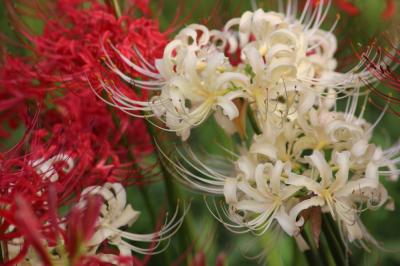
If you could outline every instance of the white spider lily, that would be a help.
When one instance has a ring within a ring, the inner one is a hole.
[[[131,251],[142,254],[153,254],[161,252],[166,248],[158,249],[161,242],[166,241],[178,230],[183,221],[183,217],[178,218],[179,209],[177,208],[170,221],[166,222],[159,231],[148,234],[138,234],[126,232],[118,228],[126,226],[131,226],[138,218],[141,212],[134,210],[130,204],[127,204],[127,196],[125,190],[121,184],[117,183],[107,183],[101,187],[97,186],[87,187],[82,193],[82,200],[80,203],[83,207],[86,203],[85,198],[86,195],[99,195],[105,200],[100,210],[100,217],[97,222],[97,228],[95,233],[87,244],[93,252],[96,252],[97,248],[102,242],[106,240],[111,244],[117,247],[121,255],[131,256]],[[149,248],[142,248],[131,243],[134,242],[157,243]],[[188,212],[185,209],[184,213]]]
[[[399,176],[400,171],[398,170],[397,166],[400,162],[400,144],[395,145],[388,149],[384,150],[376,145],[367,143],[365,140],[361,140],[354,144],[351,150],[351,162],[352,160],[351,168],[357,171],[363,171],[363,169],[366,169],[366,173],[369,177],[377,179],[381,176],[386,176],[392,181],[397,181]]]
[[[286,14],[271,12],[265,12],[260,9],[253,12],[247,11],[239,18],[231,19],[225,26],[225,36],[234,36],[232,28],[238,24],[239,27],[237,36],[254,36],[255,41],[251,41],[247,38],[247,42],[243,42],[243,38],[233,47],[239,47],[244,49],[248,46],[256,47],[259,53],[267,62],[271,62],[271,55],[278,55],[278,65],[287,69],[292,68],[298,69],[296,78],[300,81],[311,85],[338,89],[343,90],[351,88],[361,80],[371,82],[375,78],[366,70],[362,70],[362,64],[357,65],[353,69],[346,73],[340,73],[333,71],[336,67],[336,61],[333,56],[337,48],[337,43],[336,39],[332,33],[337,24],[338,18],[329,32],[323,31],[320,28],[326,17],[331,5],[331,1],[325,6],[325,2],[320,2],[319,6],[313,12],[311,9],[311,0],[308,0],[298,19],[297,17],[297,1],[290,1],[287,6]],[[270,42],[277,35],[278,42]],[[375,58],[378,62],[380,58]]]
[[[281,117],[286,117],[290,113],[296,111],[297,105],[302,104],[306,100],[310,101],[306,98],[302,97],[302,102],[296,104],[298,94],[301,89],[301,84],[295,80],[297,73],[297,68],[295,60],[296,56],[291,54],[291,51],[285,51],[285,53],[279,54],[279,50],[275,55],[270,56],[278,59],[270,58],[265,59],[254,47],[248,46],[243,49],[243,54],[247,55],[245,61],[249,68],[251,79],[251,84],[246,88],[246,92],[250,101],[254,102],[255,106],[254,108],[263,122],[266,119],[267,113],[274,113]],[[314,96],[310,95],[312,97],[311,104],[313,104]]]
[[[337,41],[332,32],[336,26],[338,18],[329,32],[320,29],[329,11],[331,0],[325,5],[323,1],[313,10],[311,6],[311,0],[307,0],[303,12],[297,18],[297,1],[288,1],[286,13],[266,12],[260,9],[253,12],[247,11],[239,18],[234,18],[227,22],[223,31],[211,30],[202,25],[194,24],[185,27],[165,48],[163,56],[152,65],[137,51],[139,62],[133,63],[111,44],[111,48],[117,53],[118,57],[135,71],[146,77],[146,80],[132,79],[118,69],[103,45],[107,66],[123,80],[140,88],[158,92],[148,101],[132,100],[112,84],[101,80],[100,84],[110,97],[106,102],[133,116],[146,117],[156,116],[165,123],[165,127],[157,126],[166,130],[175,132],[185,140],[189,137],[191,128],[201,125],[215,110],[220,110],[230,120],[239,116],[239,111],[233,101],[238,98],[243,98],[250,102],[257,115],[260,129],[269,112],[283,119],[297,117],[297,111],[301,114],[306,112],[323,97],[341,92],[348,93],[364,84],[376,80],[370,72],[362,69],[365,62],[361,63],[347,73],[335,73],[336,63],[334,57],[337,47]],[[225,54],[226,49],[230,54],[241,51],[241,62],[237,65],[231,64]],[[371,51],[367,51],[368,58],[375,62],[380,62],[379,55],[371,57]]]
[[[225,201],[229,206],[230,212],[229,219],[236,222],[233,228],[242,227],[255,231],[266,231],[275,219],[282,223],[282,227],[291,235],[297,235],[298,229],[285,220],[280,219],[286,214],[284,203],[299,189],[280,184],[284,168],[284,164],[280,161],[274,166],[271,164],[261,164],[256,161],[256,158],[249,155],[239,157],[237,161],[237,172],[230,174],[215,170],[208,166],[201,160],[190,150],[186,150],[187,155],[178,150],[180,158],[175,161],[165,154],[159,146],[158,147],[165,159],[175,168],[174,174],[178,175],[179,179],[200,191],[226,197]],[[255,212],[263,216],[247,222],[236,212],[246,210]],[[190,167],[200,173],[197,175],[191,172]],[[256,206],[250,207],[254,202]],[[232,174],[237,176],[232,178]],[[214,161],[219,160],[215,157]]]
[[[211,111],[220,108],[227,117],[231,120],[238,116],[239,112],[232,101],[246,95],[239,89],[248,83],[248,78],[243,74],[229,71],[230,67],[223,53],[210,46],[209,37],[210,33],[206,27],[194,24],[185,28],[176,36],[175,40],[168,44],[164,51],[163,59],[156,60],[154,69],[159,75],[144,66],[140,67],[131,62],[112,46],[122,59],[135,70],[154,81],[140,81],[132,80],[116,68],[110,57],[106,56],[110,68],[123,79],[145,89],[154,88],[160,91],[159,95],[154,97],[148,102],[136,102],[131,100],[117,90],[104,83],[103,86],[109,93],[113,101],[113,105],[124,111],[138,111],[151,112],[165,123],[168,130],[174,131],[185,140],[189,137],[190,129],[200,124],[210,115]],[[197,32],[202,31],[200,36]]]
[[[301,137],[304,133],[295,122],[288,122],[279,127],[272,123],[267,125],[264,130],[263,134],[255,137],[250,149],[250,153],[261,157],[268,162],[273,162],[280,160],[290,165],[292,169],[298,168],[299,164],[302,160],[302,152],[309,147],[309,143]]]
[[[334,170],[328,163],[322,153],[314,150],[313,155],[309,156],[310,162],[318,171],[318,175],[314,176],[307,176],[290,173],[286,183],[291,185],[305,188],[314,195],[310,198],[303,201],[291,209],[290,214],[291,218],[296,218],[302,210],[306,209],[312,206],[320,206],[329,211],[333,218],[336,219],[348,234],[348,239],[352,241],[363,238],[362,226],[359,226],[358,211],[352,199],[353,194],[368,189],[377,189],[379,184],[379,180],[366,177],[355,179],[349,179],[350,159],[350,152],[346,151],[334,154],[335,164],[337,171],[334,178],[333,175]]]
[[[254,12],[245,12],[240,19],[232,19],[225,28],[225,31],[230,31],[230,28],[237,24],[239,27],[239,33],[255,36],[255,41],[247,42],[242,48],[242,58],[243,62],[247,67],[246,71],[250,72],[251,78],[251,86],[246,88],[249,98],[256,104],[255,109],[264,121],[268,112],[276,113],[280,116],[286,116],[294,111],[293,106],[297,105],[302,106],[302,112],[311,107],[315,100],[315,96],[311,89],[306,89],[299,78],[304,75],[306,75],[311,78],[317,75],[311,62],[307,58],[307,46],[305,33],[298,27],[291,27],[285,19],[284,15],[271,12],[265,12],[260,9]],[[299,91],[310,91],[302,94],[305,97],[297,98]]]
[[[361,87],[376,80],[370,72],[363,69],[366,58],[345,74],[336,71],[337,63],[334,56],[337,49],[337,39],[332,33],[338,22],[338,17],[329,31],[320,30],[321,26],[327,16],[332,1],[320,1],[315,10],[311,6],[311,0],[307,0],[303,11],[297,17],[297,0],[289,0],[285,12],[266,12],[259,9],[228,21],[222,31],[208,29],[201,25],[188,25],[165,48],[163,58],[156,60],[153,66],[143,59],[137,64],[131,62],[112,46],[122,60],[142,75],[147,76],[147,80],[133,80],[116,68],[111,58],[107,56],[107,65],[125,81],[144,89],[157,91],[149,102],[140,102],[130,99],[109,84],[102,84],[111,97],[111,103],[127,113],[141,111],[143,116],[155,116],[165,123],[165,130],[173,131],[185,141],[189,138],[191,129],[201,124],[214,113],[217,120],[228,133],[235,133],[236,118],[244,117],[244,109],[238,110],[236,99],[243,98],[243,105],[256,115],[254,132],[262,131],[249,145],[250,149],[240,156],[228,151],[235,159],[220,161],[216,156],[208,156],[207,160],[198,158],[191,149],[186,149],[186,153],[175,147],[171,156],[158,147],[169,170],[183,183],[200,192],[224,198],[218,207],[214,200],[214,209],[207,205],[213,215],[232,232],[252,232],[263,234],[274,225],[279,226],[289,235],[304,243],[298,236],[304,222],[300,212],[316,205],[332,215],[347,234],[349,241],[371,238],[359,219],[359,213],[365,204],[367,209],[380,208],[391,199],[379,181],[380,175],[396,181],[400,172],[396,167],[400,162],[400,144],[385,150],[371,143],[372,134],[385,112],[373,123],[368,123],[363,117],[368,101],[368,93],[358,113]],[[377,65],[391,65],[379,54],[372,54],[372,49],[364,53]],[[338,111],[337,101],[346,96],[348,100],[344,111]],[[228,56],[240,54],[239,58]]]
[[[223,195],[223,189],[225,180],[229,178],[229,174],[214,169],[210,167],[196,156],[192,150],[186,149],[187,154],[183,153],[180,149],[176,148],[178,158],[173,158],[164,152],[161,146],[157,142],[156,145],[160,154],[161,152],[162,157],[169,166],[169,171],[176,176],[178,180],[184,184],[197,190],[202,192],[217,195]],[[193,170],[199,172],[199,175],[192,172]],[[217,161],[218,159],[214,160]]]
[[[312,105],[314,93],[320,94],[333,89],[339,92],[349,92],[365,83],[370,83],[376,80],[367,69],[362,69],[364,62],[362,62],[346,73],[334,72],[337,64],[334,57],[337,47],[337,39],[332,33],[338,22],[338,17],[329,32],[319,29],[328,14],[332,1],[328,1],[327,6],[322,0],[313,12],[311,6],[312,1],[308,0],[300,16],[297,19],[297,0],[288,1],[286,13],[265,12],[260,9],[253,12],[247,11],[239,18],[232,19],[226,23],[223,35],[229,40],[223,44],[241,49],[243,62],[249,64],[258,76],[258,70],[263,69],[265,73],[264,77],[269,76],[269,81],[273,80],[290,82],[293,77],[297,82],[297,90],[309,90],[310,96],[301,98],[308,106]],[[381,59],[378,53],[373,59],[377,64],[388,65],[392,64],[389,57]],[[240,37],[233,46],[232,36]],[[272,90],[265,81],[262,88]],[[371,57],[372,49],[364,52]],[[261,112],[266,107],[260,106]],[[238,30],[232,29],[238,25]],[[263,101],[258,98],[258,104]],[[287,91],[291,91],[289,85]],[[255,37],[250,40],[249,36]],[[237,51],[232,49],[231,53]]]
[[[308,246],[299,234],[300,230],[295,220],[289,217],[289,210],[296,203],[295,194],[301,188],[288,185],[283,182],[287,177],[290,170],[290,166],[278,160],[275,164],[258,162],[257,156],[251,153],[238,157],[235,164],[237,169],[230,169],[233,165],[227,165],[224,160],[217,163],[219,158],[215,156],[212,160],[217,167],[213,167],[197,157],[192,150],[186,149],[184,153],[178,149],[179,159],[174,160],[158,147],[165,159],[174,169],[173,173],[184,183],[200,192],[213,194],[215,196],[223,196],[224,200],[219,208],[214,201],[214,208],[206,202],[207,206],[214,217],[219,221],[229,230],[235,233],[243,233],[251,231],[257,235],[262,235],[274,225],[278,225],[289,235],[294,237],[302,250],[307,250]]]
[[[270,228],[272,222],[277,221],[283,230],[288,234],[292,236],[297,236],[300,230],[296,225],[294,220],[290,220],[287,210],[289,206],[288,203],[299,188],[292,186],[287,186],[281,182],[284,169],[284,165],[281,161],[277,161],[275,165],[269,164],[258,164],[254,170],[254,176],[249,180],[241,178],[241,173],[235,178],[225,179],[224,190],[225,201],[229,206],[229,214],[228,218],[233,222],[244,227],[263,234]],[[247,168],[251,167],[250,164]]]
[[[361,118],[354,118],[350,121],[346,120],[346,113],[329,111],[322,109],[317,110],[312,108],[309,112],[302,116],[298,117],[297,122],[304,134],[300,141],[308,143],[308,147],[304,147],[306,148],[319,150],[328,147],[340,150],[344,148],[351,149],[352,145],[362,139],[369,141],[370,137],[370,134],[368,130],[371,125]]]
[[[255,137],[250,149],[252,153],[259,154],[265,157],[269,161],[273,162],[279,160],[286,162],[291,163],[292,168],[297,168],[300,163],[305,163],[303,156],[304,151],[330,149],[340,151],[344,149],[352,149],[359,150],[363,147],[359,147],[363,142],[367,143],[371,136],[369,129],[371,125],[361,118],[353,118],[349,120],[346,119],[346,113],[329,111],[325,109],[318,109],[312,108],[307,112],[290,121],[282,123],[275,121],[271,117],[264,123],[263,132],[261,135]],[[364,159],[364,162],[370,162]]]
[[[228,72],[221,72],[219,69],[223,67],[225,59],[224,54],[215,52],[203,60],[198,58],[193,49],[190,48],[184,59],[183,63],[185,67],[185,74],[174,77],[169,82],[163,89],[161,95],[153,99],[153,103],[164,102],[166,104],[158,104],[156,115],[161,118],[165,117],[166,126],[170,129],[177,132],[185,141],[189,136],[189,129],[200,124],[218,107],[231,120],[235,118],[239,115],[239,111],[233,102],[235,98],[245,97],[245,95],[239,87],[244,87],[248,80],[246,76],[240,73]],[[204,69],[200,71],[198,69],[203,64],[205,64]]]

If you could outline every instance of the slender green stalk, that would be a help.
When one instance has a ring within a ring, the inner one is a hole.
[[[345,246],[340,234],[337,224],[330,215],[326,215],[326,220],[328,224],[332,230],[333,231],[338,243],[339,243],[341,249],[344,253],[345,255],[346,250],[346,246]]]
[[[117,18],[121,17],[122,14],[120,6],[118,0],[113,0],[113,4]]]
[[[164,174],[165,179],[164,180],[166,187],[168,199],[172,207],[173,206],[177,206],[179,203],[179,199],[182,198],[181,194],[178,189],[174,184],[172,180],[173,178],[169,173],[167,169],[166,170],[164,166],[161,166],[162,170]],[[192,240],[194,239],[194,231],[193,220],[192,216],[188,214],[185,218],[184,222],[182,226],[182,230],[187,233],[185,234],[187,239],[186,238],[187,243],[185,243],[189,245],[193,244]],[[182,208],[181,210],[181,214],[183,215]]]
[[[138,186],[139,194],[140,192],[141,196],[143,199],[145,206],[148,211],[151,221],[153,226],[156,226],[157,223],[156,218],[156,214],[154,209],[151,203],[150,197],[149,196],[148,191],[145,187],[141,186]],[[135,159],[132,153],[130,152],[128,152],[128,158],[132,163],[133,161],[133,165],[136,169],[140,169],[140,167],[135,161]],[[123,144],[127,147],[129,144],[128,140],[125,135],[122,138],[122,140]]]
[[[163,178],[166,190],[167,198],[170,206],[174,207],[178,206],[180,197],[182,198],[181,194],[178,188],[174,185],[173,181],[173,177],[165,166],[160,158],[160,156],[158,153],[157,159],[160,166],[161,171],[164,178]],[[195,235],[194,224],[192,216],[188,213],[185,218],[183,222],[182,226],[178,235],[180,243],[183,248],[184,249],[194,244]],[[157,136],[156,132],[150,123],[146,123],[149,132],[151,136]],[[180,210],[179,215],[184,215],[183,210],[181,207]],[[155,143],[153,142],[153,146],[156,147]]]
[[[105,2],[106,2],[108,6],[112,8],[116,17],[116,18],[120,18],[122,14],[119,2],[118,0],[105,0]]]
[[[156,217],[154,208],[153,207],[151,203],[148,191],[144,187],[140,186],[139,189],[139,191],[142,197],[147,210],[149,211],[149,214],[151,222],[153,227],[157,225]]]
[[[314,243],[313,242],[309,236],[309,235],[306,229],[304,228],[303,232],[301,234],[310,247],[310,249],[305,251],[304,254],[308,263],[308,265],[313,266],[327,266],[322,262]]]
[[[336,265],[344,265],[342,266],[348,265],[348,261],[346,259],[344,246],[341,242],[340,236],[337,233],[332,225],[328,220],[328,219],[327,215],[323,215],[322,220],[322,229],[326,238],[329,248],[332,254],[332,256],[336,263]]]
[[[193,219],[191,215],[187,214],[183,222],[182,226],[180,230],[182,234],[178,234],[179,240],[181,244],[184,249],[194,244],[195,244],[194,239],[195,239],[194,232]],[[175,187],[172,178],[173,178],[165,168],[163,164],[161,164],[161,168],[164,174],[164,181],[166,188],[167,195],[168,201],[170,206],[177,206],[181,197],[180,193],[176,186]],[[179,215],[183,215],[183,210],[181,207],[180,210]]]
[[[153,228],[157,227],[157,217],[156,212],[152,206],[148,191],[145,187],[141,186],[137,186],[140,194],[143,199],[144,204],[148,214],[149,214],[150,220]],[[118,127],[120,127],[120,122],[116,114],[114,109],[110,106],[108,106],[109,112],[111,113],[114,124]],[[129,151],[127,155],[129,160],[133,163],[133,165],[136,169],[140,169],[140,167],[135,161],[134,155],[133,155],[131,151]],[[124,146],[127,147],[129,146],[129,142],[126,136],[127,135],[123,135],[121,140]],[[163,254],[164,260],[169,261],[170,261],[170,257],[164,252]]]
[[[335,266],[336,264],[333,258],[332,254],[325,236],[325,232],[321,232],[320,238],[319,253],[321,257],[325,263],[326,266]]]

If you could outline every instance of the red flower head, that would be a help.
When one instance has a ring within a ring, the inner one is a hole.
[[[23,3],[35,10],[37,18],[45,21],[43,33],[39,35],[33,34],[31,30],[19,20],[18,14],[24,11],[23,6],[6,1],[9,12],[14,21],[15,28],[30,42],[30,48],[34,55],[23,59],[10,56],[4,57],[4,64],[0,71],[0,110],[5,111],[2,116],[9,121],[21,121],[21,115],[17,116],[15,110],[23,110],[29,100],[43,101],[45,110],[54,107],[65,116],[83,119],[90,123],[97,123],[103,120],[111,125],[114,120],[118,120],[118,126],[109,126],[107,132],[115,128],[114,136],[129,133],[127,137],[130,146],[135,153],[148,152],[152,150],[151,141],[147,134],[143,121],[134,121],[121,112],[111,113],[92,92],[88,77],[95,88],[99,77],[107,70],[102,60],[105,56],[105,51],[110,54],[115,54],[114,47],[129,60],[135,61],[144,59],[151,62],[157,57],[161,56],[164,47],[167,42],[167,33],[161,33],[158,28],[157,21],[149,18],[132,18],[124,15],[117,18],[110,7],[94,0],[90,1],[78,0],[72,1],[60,0],[55,3]],[[147,97],[146,93],[136,94],[132,89],[130,84],[123,82],[113,74],[108,74],[107,79],[116,84],[134,98],[143,99]],[[138,77],[141,73],[136,73],[121,62],[114,62],[130,75]],[[138,7],[143,13],[147,13],[147,1],[140,1]],[[98,117],[97,122],[91,115]],[[93,109],[86,108],[89,104]],[[89,3],[89,7],[83,5]],[[6,129],[3,134],[7,133]]]
[[[46,209],[46,213],[50,218],[49,222],[44,223],[37,213],[36,208],[31,205],[27,198],[21,195],[17,195],[7,210],[2,212],[2,217],[12,222],[13,232],[19,233],[19,238],[11,239],[6,245],[6,260],[5,265],[14,265],[24,260],[32,265],[42,264],[43,265],[52,265],[63,262],[73,266],[94,265],[115,265],[108,262],[110,259],[103,261],[101,256],[97,256],[88,253],[86,243],[91,239],[95,232],[96,226],[96,220],[99,218],[102,199],[96,196],[91,196],[87,197],[85,207],[74,205],[66,217],[60,218],[57,213],[57,208],[55,203],[58,202],[54,189],[50,186],[49,191],[48,205]],[[112,261],[120,265],[132,265],[133,261],[137,265],[143,265],[139,260],[131,256],[121,256],[112,254]],[[47,236],[52,234],[53,238]]]
[[[82,214],[73,211],[70,219],[74,220],[69,228],[74,229],[72,233],[58,227],[57,223],[63,219],[57,218],[56,210],[70,202],[72,197],[88,186],[99,185],[112,181],[127,182],[127,177],[140,177],[142,169],[135,166],[135,158],[152,150],[151,142],[142,121],[132,119],[125,114],[112,111],[92,93],[87,79],[96,80],[104,66],[100,59],[103,53],[102,42],[113,43],[133,61],[138,54],[130,48],[134,43],[137,50],[146,49],[141,54],[150,62],[157,53],[161,53],[165,38],[158,30],[156,22],[149,19],[115,18],[110,9],[96,1],[92,1],[89,9],[82,8],[83,1],[59,1],[55,6],[49,5],[43,10],[50,10],[59,17],[45,21],[43,34],[38,36],[34,35],[17,21],[16,27],[31,43],[32,56],[21,58],[6,55],[4,64],[0,69],[0,102],[1,118],[8,123],[8,127],[15,128],[23,121],[28,122],[30,102],[36,101],[40,107],[25,136],[15,148],[1,156],[0,184],[1,202],[7,207],[1,212],[2,222],[0,227],[1,241],[23,241],[15,245],[21,249],[9,263],[22,259],[29,250],[29,245],[33,246],[40,256],[43,263],[47,263],[50,255],[45,252],[46,246],[53,247],[57,245],[60,232],[69,242],[70,254],[76,253],[76,242],[78,231],[87,233],[91,230],[77,227]],[[87,257],[84,264],[93,263],[99,259]],[[23,219],[24,212],[30,215],[28,220]],[[7,0],[11,14],[15,11]],[[50,185],[56,196],[51,197]],[[129,84],[122,83],[126,89],[130,89]],[[135,95],[135,97],[146,97],[146,95]]]

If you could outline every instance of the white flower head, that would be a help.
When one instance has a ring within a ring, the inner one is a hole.
[[[379,180],[365,176],[360,178],[354,177],[352,178],[350,174],[350,152],[346,151],[333,154],[334,167],[326,161],[324,154],[318,151],[314,151],[309,157],[310,163],[314,168],[316,172],[310,172],[309,176],[302,175],[291,173],[286,183],[292,185],[306,188],[312,197],[303,201],[291,209],[290,216],[295,219],[302,210],[306,209],[312,206],[320,206],[331,214],[334,219],[337,220],[346,232],[350,241],[361,239],[364,237],[363,227],[359,218],[359,212],[353,196],[357,194],[363,194],[363,191],[375,191],[383,188],[379,186]]]
[[[242,226],[263,235],[270,227],[275,220],[286,233],[292,236],[297,236],[300,230],[297,226],[294,220],[289,219],[288,211],[293,195],[300,189],[296,187],[285,185],[282,181],[290,170],[284,170],[285,166],[280,160],[273,165],[269,163],[263,164],[258,164],[254,170],[254,175],[249,179],[243,178],[243,173],[239,172],[237,177],[225,179],[224,194],[225,200],[228,205],[228,218],[234,223]],[[231,225],[227,224],[228,228]]]
[[[88,187],[82,192],[82,199],[80,202],[82,209],[86,204],[86,196],[91,195],[98,195],[102,197],[104,201],[100,210],[100,216],[97,222],[96,230],[94,234],[87,244],[92,252],[95,254],[99,245],[106,240],[111,244],[116,246],[122,256],[130,256],[132,252],[143,254],[153,254],[161,252],[166,248],[159,249],[159,246],[162,241],[167,241],[179,228],[183,221],[184,216],[178,218],[179,209],[177,209],[171,219],[164,224],[160,230],[149,234],[138,234],[126,232],[120,228],[127,226],[130,227],[140,217],[140,212],[133,209],[131,205],[127,203],[127,195],[123,186],[118,183],[106,183],[105,185]],[[148,248],[142,248],[131,242],[156,243]],[[187,208],[184,212],[186,214]]]

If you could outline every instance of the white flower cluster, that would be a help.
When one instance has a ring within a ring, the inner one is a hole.
[[[349,241],[360,240],[365,237],[370,238],[359,217],[361,212],[369,209],[373,210],[383,206],[389,209],[393,208],[390,197],[380,181],[380,176],[387,176],[390,181],[397,181],[399,172],[396,165],[400,162],[400,144],[386,150],[370,143],[372,125],[349,113],[313,109],[294,120],[286,122],[282,127],[275,125],[268,125],[268,129],[260,135],[255,136],[249,150],[237,158],[230,173],[223,172],[209,166],[201,160],[191,151],[186,154],[181,153],[178,159],[168,158],[168,162],[174,167],[174,172],[186,183],[197,190],[225,197],[222,215],[217,209],[214,214],[227,228],[235,232],[253,231],[257,234],[264,234],[273,224],[278,223],[287,234],[298,238],[304,222],[301,212],[312,207],[320,207],[323,212],[330,213],[333,219],[337,221],[342,231],[347,236]]]
[[[363,117],[368,101],[368,94],[359,109],[359,101],[363,95],[360,91],[361,86],[373,80],[368,71],[360,71],[358,66],[348,73],[335,73],[336,63],[334,56],[337,47],[335,35],[319,29],[327,13],[323,8],[323,0],[316,10],[310,11],[309,0],[299,19],[295,19],[295,11],[289,7],[286,14],[262,11],[246,12],[240,17],[228,21],[223,31],[209,30],[199,25],[191,25],[182,30],[166,48],[163,59],[156,61],[157,81],[140,82],[143,87],[160,85],[161,93],[153,98],[149,106],[157,117],[164,119],[166,126],[186,140],[192,127],[202,123],[213,110],[217,116],[217,120],[228,129],[229,123],[243,112],[235,100],[240,98],[247,102],[261,133],[255,136],[248,150],[238,155],[231,173],[221,172],[208,165],[190,150],[185,154],[179,152],[176,159],[163,152],[164,157],[182,181],[200,191],[225,197],[222,213],[218,209],[212,213],[229,229],[235,232],[252,232],[263,234],[274,224],[278,224],[289,235],[298,238],[305,221],[300,213],[314,206],[331,215],[350,242],[370,237],[360,219],[361,211],[382,207],[393,208],[389,197],[379,178],[387,175],[389,180],[397,181],[399,172],[397,166],[400,161],[400,144],[385,150],[371,143],[373,131],[385,112],[371,125]],[[342,95],[348,99],[345,111],[338,111],[337,101]],[[121,98],[114,98],[120,103],[130,105]]]
[[[130,99],[112,84],[101,80],[101,85],[108,93],[110,100],[103,99],[123,111],[135,116],[149,117],[155,116],[164,122],[167,130],[175,132],[185,140],[189,138],[191,128],[203,123],[211,114],[215,114],[222,124],[228,123],[239,116],[238,99],[242,99],[249,103],[261,125],[269,113],[281,118],[306,112],[323,97],[342,92],[348,93],[359,87],[362,82],[369,82],[374,79],[369,72],[361,69],[363,62],[345,74],[334,71],[337,65],[334,55],[337,48],[337,40],[331,31],[336,27],[335,22],[330,32],[319,29],[327,15],[329,7],[325,9],[322,1],[318,8],[313,11],[308,0],[306,6],[300,17],[296,19],[296,10],[289,5],[286,14],[264,11],[260,9],[254,12],[247,11],[239,18],[234,18],[227,22],[223,30],[210,30],[203,25],[193,24],[186,27],[166,46],[163,57],[155,61],[154,67],[139,54],[141,65],[134,64],[111,44],[111,46],[123,61],[149,80],[136,80],[129,77],[117,68],[105,48],[106,64],[125,81],[144,89],[158,91],[149,102]]]

